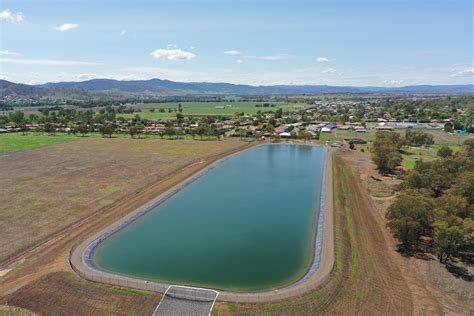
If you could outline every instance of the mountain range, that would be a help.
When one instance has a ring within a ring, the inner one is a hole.
[[[420,85],[397,87],[361,87],[317,85],[279,85],[257,86],[240,84],[197,82],[180,82],[158,79],[127,81],[122,81],[110,79],[94,79],[80,82],[53,82],[37,85],[29,85],[0,80],[0,97],[10,96],[38,98],[47,97],[68,97],[77,98],[92,97],[98,94],[138,96],[164,96],[209,95],[285,95],[339,93],[406,93],[457,94],[474,93],[474,84],[460,85]]]

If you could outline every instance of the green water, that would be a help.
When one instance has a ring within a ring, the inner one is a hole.
[[[326,153],[323,147],[280,144],[261,146],[226,160],[139,219],[108,238],[94,250],[93,263],[101,269],[125,275],[176,284],[182,284],[238,291],[258,291],[284,286],[296,281],[303,276],[312,262],[315,229],[314,221],[319,212],[319,207],[324,164]]]

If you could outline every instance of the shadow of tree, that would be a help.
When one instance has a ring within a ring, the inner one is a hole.
[[[474,275],[472,274],[464,267],[456,265],[453,263],[446,263],[446,268],[451,274],[457,278],[461,278],[466,281],[473,281],[474,279]]]

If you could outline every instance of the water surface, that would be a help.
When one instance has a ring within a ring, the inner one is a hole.
[[[258,291],[285,286],[296,281],[304,275],[312,261],[315,230],[315,220],[318,216],[325,156],[325,149],[321,147],[283,144],[258,147],[226,160],[123,229],[115,233],[98,245],[93,254],[93,263],[101,269],[124,275],[171,283],[240,291]]]

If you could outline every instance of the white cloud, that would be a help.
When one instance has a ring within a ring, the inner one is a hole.
[[[242,52],[237,50],[227,50],[229,51],[225,51],[224,54],[233,56],[242,55]]]
[[[455,72],[456,73],[451,74],[451,77],[467,77],[474,76],[474,66],[473,68],[469,68]]]
[[[34,65],[57,66],[80,66],[97,65],[101,65],[101,63],[89,62],[78,61],[62,60],[40,59],[35,59],[13,58],[0,58],[1,63],[9,64],[28,65]]]
[[[321,74],[331,74],[336,72],[336,70],[332,68],[327,68],[323,70],[322,69]]]
[[[14,23],[20,23],[24,21],[24,16],[22,12],[12,12],[11,10],[7,9],[6,9],[0,12],[0,21],[8,21]]]
[[[240,64],[244,62],[243,61],[242,59],[237,59],[236,62]]]
[[[331,60],[325,57],[318,57],[317,60],[317,62],[322,63],[330,62]]]
[[[291,56],[287,54],[274,54],[276,55],[271,55],[258,57],[259,59],[264,60],[272,61],[279,60],[284,60],[290,58]]]
[[[196,56],[195,54],[190,52],[184,51],[180,49],[158,49],[150,53],[153,57],[157,59],[176,60],[190,60],[195,58]]]
[[[264,56],[248,55],[243,56],[243,58],[248,59],[257,59],[271,61],[283,60],[291,58],[292,56],[288,54],[284,54],[278,53],[280,54],[268,55]]]
[[[126,30],[121,30],[120,35],[120,36],[124,36],[125,35],[127,31]]]
[[[8,56],[17,57],[22,56],[22,54],[6,50],[0,50],[0,56]]]
[[[61,32],[68,31],[79,27],[79,24],[69,23],[65,23],[58,27],[53,27],[53,29]]]
[[[382,85],[396,86],[400,86],[405,81],[401,79],[397,80],[395,80],[391,79],[393,80],[386,80],[382,81]]]

